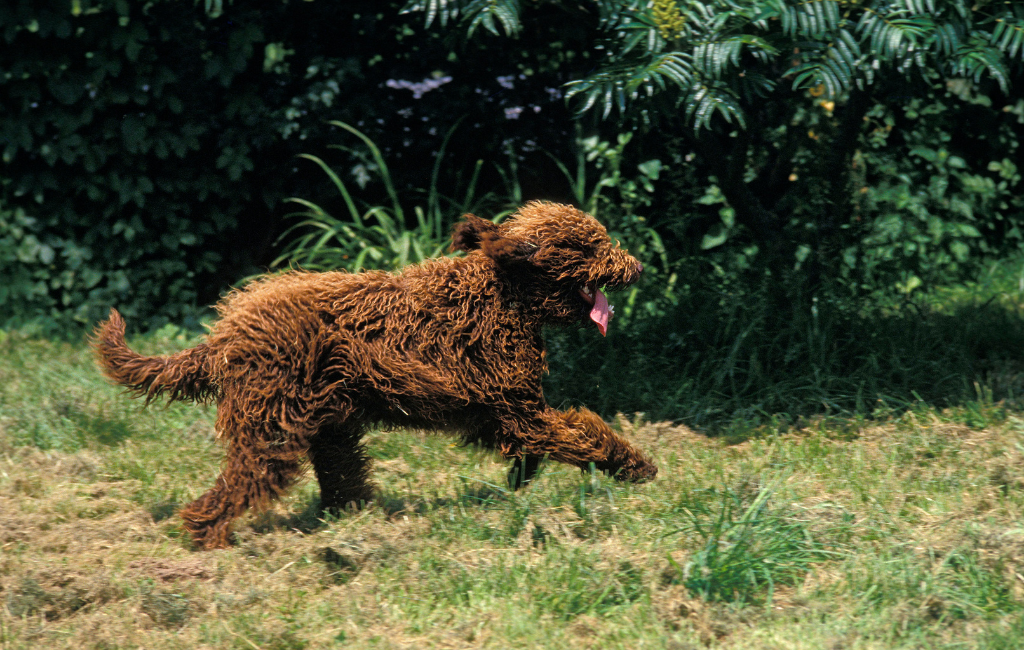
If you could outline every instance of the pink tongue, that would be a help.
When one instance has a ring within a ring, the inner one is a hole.
[[[595,322],[602,336],[606,336],[607,326],[610,316],[609,306],[605,295],[600,290],[595,288],[594,303],[589,315],[591,319]]]

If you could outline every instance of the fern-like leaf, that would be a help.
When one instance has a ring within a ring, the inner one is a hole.
[[[961,45],[963,34],[963,30],[961,25],[950,22],[939,26],[936,31],[935,36],[935,40],[937,52],[944,56],[952,56]]]
[[[996,19],[990,42],[1006,54],[1009,59],[1016,59],[1019,52],[1024,58],[1024,23],[1024,19],[1006,14]]]
[[[517,33],[521,26],[520,17],[521,7],[520,0],[411,0],[400,10],[402,14],[418,12],[425,12],[425,24],[428,28],[436,19],[443,28],[450,21],[454,22],[460,18],[467,26],[467,35],[471,37],[478,27],[482,26],[494,35],[499,35],[498,25],[500,25],[505,34],[510,36]]]
[[[981,36],[974,36],[958,50],[952,63],[952,68],[955,74],[971,77],[977,82],[986,73],[995,79],[999,84],[1004,93],[1008,92],[1010,75],[1003,59],[1003,55],[1001,50],[993,46]]]
[[[468,35],[472,36],[477,27],[482,26],[494,35],[499,35],[497,24],[500,23],[505,34],[510,36],[516,34],[520,27],[520,0],[474,0],[466,6],[465,11],[466,18],[469,22]]]
[[[624,114],[633,101],[662,92],[674,92],[694,128],[707,128],[716,113],[728,120],[743,123],[742,103],[754,102],[772,91],[791,57],[799,58],[783,75],[796,88],[822,87],[832,99],[855,87],[867,88],[880,76],[939,69],[951,75],[994,78],[1005,91],[1009,86],[1009,65],[1024,61],[1024,3],[1008,0],[761,0],[675,0],[674,4],[644,0],[595,0],[591,4],[563,3],[584,12],[597,11],[606,56],[598,70],[567,85],[566,97],[575,100],[580,112],[600,109],[605,118],[615,109]],[[492,33],[513,34],[521,29],[520,12],[533,4],[520,0],[408,0],[405,11],[423,11],[427,23],[457,21],[471,34],[480,26]],[[666,15],[674,19],[669,30]]]
[[[768,97],[772,91],[776,87],[776,83],[761,73],[755,70],[747,72],[740,78],[739,87],[739,93],[745,102],[754,102]]]
[[[425,12],[425,26],[428,27],[437,19],[442,27],[447,26],[449,19],[457,19],[461,7],[463,3],[458,0],[411,0],[400,10],[400,14],[405,14],[417,12]]]
[[[574,81],[567,84],[566,99],[570,100],[578,95],[582,95],[585,99],[584,105],[577,111],[581,114],[587,112],[600,102],[604,118],[609,115],[613,107],[617,107],[621,113],[625,113],[627,101],[637,98],[642,89],[649,97],[659,90],[665,91],[670,84],[683,88],[688,88],[692,85],[694,77],[693,67],[687,55],[677,52],[655,56],[648,64],[640,66],[625,64],[606,69],[588,78]]]
[[[647,51],[654,52],[662,50],[665,45],[665,39],[660,35],[658,26],[654,19],[642,12],[632,17],[633,19],[620,24],[617,30],[623,37],[622,45],[618,52],[618,57],[625,56],[640,45],[645,45]]]
[[[780,12],[784,34],[792,37],[798,34],[820,40],[824,38],[829,31],[837,29],[840,25],[841,19],[839,4],[836,0],[812,0],[784,7]]]
[[[903,4],[910,13],[934,15],[936,11],[934,0],[903,0]]]
[[[740,106],[737,98],[730,88],[720,81],[696,82],[683,100],[687,119],[693,123],[694,130],[698,131],[702,128],[710,128],[710,122],[715,113],[719,113],[726,121],[731,123],[734,117],[741,128],[746,128],[743,110]]]

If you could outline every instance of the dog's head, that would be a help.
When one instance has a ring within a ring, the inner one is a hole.
[[[570,206],[545,202],[530,202],[499,225],[469,214],[454,228],[452,250],[476,251],[492,259],[508,280],[514,293],[530,310],[538,312],[546,322],[571,323],[588,317],[605,333],[611,310],[600,288],[619,289],[638,281],[643,265],[610,239],[604,226],[588,214]]]

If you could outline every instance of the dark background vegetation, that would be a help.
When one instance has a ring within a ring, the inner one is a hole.
[[[572,202],[597,214],[649,268],[640,287],[618,296],[617,317],[606,340],[589,330],[551,332],[551,400],[559,404],[581,401],[607,414],[636,411],[703,425],[736,418],[788,420],[820,413],[876,413],[922,400],[938,404],[1015,398],[1024,332],[1019,311],[1024,264],[1020,262],[1022,203],[1019,147],[1024,130],[1020,10],[1011,5],[965,9],[957,3],[873,3],[876,13],[903,12],[884,25],[853,27],[853,5],[758,3],[756,16],[722,3],[684,10],[672,2],[490,3],[516,12],[488,17],[465,2],[460,16],[401,11],[407,2],[238,0],[231,4],[115,0],[11,0],[0,5],[0,327],[77,337],[114,305],[144,332],[170,323],[196,329],[220,293],[247,276],[290,263],[352,267],[347,245],[383,250],[358,262],[387,268],[412,258],[394,234],[418,250],[433,251],[463,209],[494,217],[534,197]],[[820,5],[843,11],[817,20],[791,17]],[[302,198],[302,228],[293,231],[288,197]],[[331,235],[338,247],[318,249],[308,233]],[[835,54],[853,33],[864,48]],[[695,42],[720,48],[697,58]],[[338,174],[334,183],[316,161]]]

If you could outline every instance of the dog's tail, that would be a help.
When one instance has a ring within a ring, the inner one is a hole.
[[[137,396],[145,396],[147,404],[155,398],[165,395],[171,401],[208,401],[216,396],[217,388],[211,380],[207,366],[209,350],[205,344],[168,356],[143,356],[130,349],[125,342],[125,321],[117,311],[112,309],[109,318],[97,326],[91,341],[101,367],[107,376],[133,393]]]

